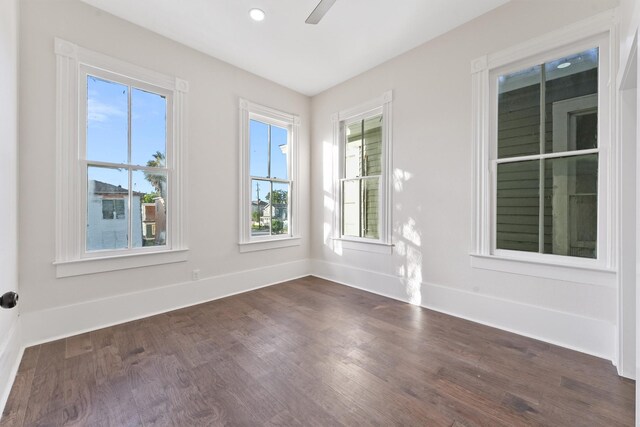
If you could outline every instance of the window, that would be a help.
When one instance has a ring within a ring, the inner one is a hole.
[[[188,86],[185,81],[161,75],[79,47],[57,38],[55,46],[58,66],[57,198],[57,231],[56,264],[59,277],[185,260],[185,235],[180,220],[184,214],[180,161],[184,146],[183,113],[184,99]]]
[[[87,103],[81,107],[80,127],[81,169],[86,188],[85,253],[89,255],[97,251],[115,250],[119,251],[150,246],[165,247],[170,237],[166,228],[166,221],[159,221],[158,238],[151,240],[143,238],[144,203],[154,201],[162,208],[155,211],[157,216],[166,217],[172,213],[165,210],[169,192],[167,177],[172,172],[167,163],[167,129],[171,129],[171,117],[168,113],[172,107],[172,94],[164,89],[110,74],[83,64],[80,68],[80,78],[87,83],[80,88],[80,99]],[[98,210],[101,202],[102,218]],[[124,221],[105,221],[116,219]]]
[[[241,127],[241,174],[240,181],[243,187],[240,204],[241,219],[240,242],[241,252],[294,245],[298,244],[296,211],[297,201],[297,157],[296,146],[299,123],[297,116],[255,104],[240,99]]]
[[[608,86],[611,64],[608,35],[588,37],[588,28],[577,31],[574,27],[568,33],[574,37],[582,32],[584,37],[558,48],[553,45],[564,38],[555,33],[543,41],[531,42],[528,49],[539,51],[530,57],[523,59],[518,52],[528,51],[525,47],[479,59],[472,64],[474,77],[475,190],[474,255],[488,258],[534,262],[552,265],[609,270],[611,265],[610,245],[612,221],[608,207],[613,204],[611,185],[607,172],[613,167],[609,155],[612,139],[609,117],[612,106]],[[478,258],[473,265],[481,267],[487,263]]]
[[[593,48],[524,69],[498,76],[497,148],[495,189],[496,193],[495,220],[496,250],[511,250],[590,258],[597,258],[597,216],[599,147],[598,142],[598,48]]]
[[[123,199],[102,199],[102,217],[104,220],[121,219],[125,219],[125,204]]]
[[[376,114],[370,117],[344,123],[343,177],[341,180],[342,236],[367,238],[376,240],[380,238],[379,222],[380,216],[380,197],[382,146],[382,114]]]
[[[335,139],[338,153],[335,198],[337,205],[334,229],[342,247],[364,250],[371,250],[385,252],[390,251],[390,212],[391,198],[390,187],[391,165],[391,131],[390,127],[391,101],[392,93],[388,92],[383,97],[352,109],[341,112],[334,117]]]

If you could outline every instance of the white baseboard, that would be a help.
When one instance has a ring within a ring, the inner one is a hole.
[[[206,278],[196,281],[182,283],[70,305],[32,312],[24,313],[22,319],[23,343],[25,347],[147,317],[268,286],[308,275],[310,270],[309,259]]]
[[[615,325],[606,321],[480,294],[429,283],[421,283],[419,287],[421,296],[419,304],[423,307],[454,316],[589,354],[612,361],[615,361]],[[405,302],[410,302],[406,291],[408,282],[401,277],[319,260],[311,260],[311,274],[315,276]]]
[[[407,281],[400,277],[319,260],[301,260],[282,264],[207,278],[197,281],[188,282],[66,306],[26,313],[21,316],[22,343],[25,347],[98,329],[225,297],[312,274],[316,276],[406,302],[410,302],[406,292]],[[420,286],[421,297],[420,305],[430,309],[593,355],[613,361],[615,357],[615,325],[605,321],[438,285],[423,282]]]
[[[6,404],[18,370],[22,357],[24,351],[24,347],[21,342],[21,324],[19,316],[13,323],[10,328],[8,334],[4,347],[0,351],[0,408],[4,408]]]

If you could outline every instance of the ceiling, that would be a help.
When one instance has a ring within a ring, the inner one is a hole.
[[[307,95],[314,95],[380,64],[501,5],[510,0],[338,0],[318,25],[308,25],[304,21],[320,0],[190,0],[186,1],[166,0],[81,0],[98,8],[241,68]],[[253,22],[247,12],[254,7],[266,11],[266,19],[261,22]]]

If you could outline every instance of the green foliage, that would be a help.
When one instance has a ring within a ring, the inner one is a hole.
[[[164,196],[164,190],[166,187],[166,174],[155,174],[152,172],[144,171],[145,178],[155,189],[157,194]],[[161,168],[165,167],[166,161],[165,155],[162,152],[158,151],[152,155],[153,158],[147,162],[147,167],[154,167]]]
[[[256,211],[252,212],[252,219],[254,222],[258,222],[260,221],[261,213],[260,211]]]
[[[154,199],[158,197],[158,193],[153,192],[155,193],[150,193],[144,194],[142,201],[144,203],[154,203],[155,201]]]
[[[288,192],[285,190],[274,190],[271,194],[271,192],[266,195],[265,200],[270,201],[273,205],[280,204],[286,204],[288,201]],[[273,197],[273,199],[270,198]]]
[[[284,222],[278,219],[273,219],[272,222],[272,233],[275,234],[282,234],[284,229]]]

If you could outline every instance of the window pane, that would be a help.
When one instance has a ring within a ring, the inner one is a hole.
[[[271,181],[252,180],[251,193],[251,237],[262,236],[267,236],[271,233],[270,228],[270,215],[268,205],[268,195],[271,191]]]
[[[378,224],[379,226],[379,178],[362,179],[362,206],[363,210],[362,215],[362,236],[367,238],[378,239],[379,235]]]
[[[345,160],[345,178],[349,179],[361,176],[362,152],[361,150],[362,146],[362,121],[356,122],[346,126]]]
[[[128,206],[128,172],[124,170],[89,166],[88,171],[87,194],[87,204],[86,245],[87,251],[114,249],[128,248],[128,222],[127,218]]]
[[[132,199],[132,247],[151,246],[160,246],[166,244],[167,234],[167,176],[165,172],[156,172],[134,171],[132,175],[133,190]]]
[[[545,146],[546,152],[557,152],[597,148],[597,102],[598,80],[598,48],[589,50],[552,61],[545,64],[546,86],[545,94],[546,106],[546,131]]]
[[[503,158],[535,154],[540,154],[540,96],[541,66],[535,66],[511,74],[500,76],[498,80],[498,158]]]
[[[539,192],[540,160],[499,164],[497,170],[497,183],[496,248],[513,250],[539,252],[539,228],[540,208]]]
[[[347,236],[371,238],[374,239],[379,239],[379,178],[373,178],[349,180],[343,182],[343,235]]]
[[[591,258],[596,258],[597,224],[598,154],[549,159],[545,160],[545,253]]]
[[[382,114],[374,117],[364,120],[364,127],[365,137],[363,158],[364,162],[364,169],[362,175],[366,176],[381,175],[382,144]]]
[[[250,120],[250,175],[258,177],[268,177],[269,175],[268,165],[269,155],[269,125],[255,120]]]
[[[379,175],[381,174],[382,146],[382,114],[374,117],[352,123],[346,126],[345,161],[344,165],[345,169],[345,178],[349,179],[358,177]],[[362,137],[363,129],[364,131],[364,143]]]
[[[360,237],[360,211],[361,199],[360,194],[361,180],[357,179],[355,180],[343,181],[342,213],[343,227],[343,235],[348,236]]]
[[[271,126],[271,151],[270,176],[271,178],[288,179],[288,133],[287,129],[274,126]]]
[[[131,95],[131,148],[132,164],[158,167],[159,166],[164,167],[166,154],[166,114],[167,106],[165,97],[160,95],[133,88]]]
[[[116,163],[128,163],[128,86],[90,76],[87,76],[87,116],[86,159]]]
[[[271,216],[271,235],[288,234],[289,230],[289,211],[288,209],[289,203],[288,199],[289,195],[289,184],[277,183],[272,183],[272,192],[268,195],[267,200],[269,200],[269,212]]]

